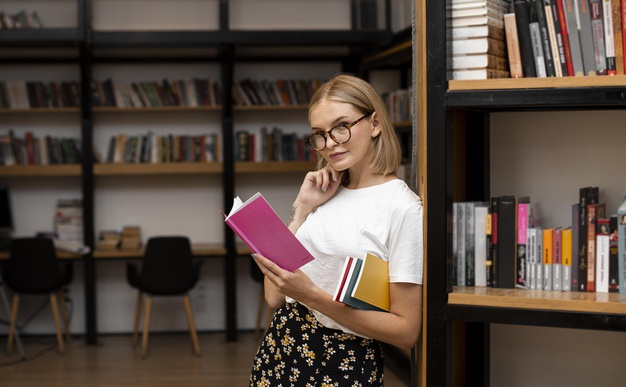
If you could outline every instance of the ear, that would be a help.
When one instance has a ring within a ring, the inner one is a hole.
[[[373,138],[377,137],[380,135],[381,131],[381,127],[378,118],[377,112],[373,112],[370,118],[370,124],[372,129],[371,136]]]

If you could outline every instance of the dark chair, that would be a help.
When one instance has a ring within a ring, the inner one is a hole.
[[[258,304],[257,308],[256,329],[257,333],[261,333],[262,329],[261,325],[261,321],[264,314],[266,314],[265,325],[265,330],[269,326],[273,313],[272,309],[267,304],[265,300],[264,289],[264,274],[255,262],[251,258],[250,262],[251,262],[250,270],[251,268],[251,277],[255,282],[260,283],[261,287],[259,294]]]
[[[20,298],[20,294],[48,294],[54,320],[59,352],[64,355],[65,351],[63,336],[61,331],[59,315],[59,297],[61,304],[61,309],[66,337],[69,341],[69,322],[67,310],[64,301],[63,288],[72,280],[72,268],[71,264],[60,265],[56,255],[56,251],[52,240],[45,238],[16,238],[11,241],[10,254],[8,261],[3,264],[2,277],[4,282],[13,292],[7,348],[7,353],[11,354],[15,332]]]
[[[188,293],[195,285],[199,277],[199,264],[194,265],[190,241],[187,237],[177,236],[163,236],[150,238],[147,243],[140,272],[135,264],[131,263],[127,264],[127,278],[130,285],[138,290],[138,293],[133,334],[133,345],[137,344],[139,322],[140,318],[143,294],[146,293],[146,302],[145,306],[141,353],[142,357],[146,357],[152,301],[152,296],[173,296],[182,295],[194,351],[196,355],[200,355],[200,348],[192,311],[190,299]]]

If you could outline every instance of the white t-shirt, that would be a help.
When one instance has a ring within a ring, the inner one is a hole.
[[[355,190],[341,187],[334,197],[311,213],[297,231],[296,236],[316,259],[301,268],[315,284],[328,293],[333,294],[336,289],[342,267],[347,256],[362,258],[369,252],[389,262],[389,270],[390,282],[401,282],[422,284],[423,276],[423,208],[421,200],[402,180],[396,179],[379,185]],[[312,310],[319,322],[326,327],[354,333],[318,311]],[[287,302],[295,301],[287,297]]]

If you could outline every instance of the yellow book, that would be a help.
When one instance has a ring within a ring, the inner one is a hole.
[[[356,284],[353,290],[352,297],[362,301],[386,311],[390,310],[389,289],[389,271],[388,262],[368,252],[363,260],[362,269],[359,274]]]
[[[553,251],[552,253],[553,241],[553,228],[544,228],[542,232],[543,232],[543,243],[542,241],[543,249],[542,255],[543,265],[543,270],[544,274],[543,279],[543,290],[553,290],[552,277]]]

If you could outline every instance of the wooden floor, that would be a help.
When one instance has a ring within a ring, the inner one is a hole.
[[[147,358],[141,359],[138,348],[132,349],[130,335],[99,336],[99,345],[86,345],[81,338],[76,338],[67,346],[65,356],[57,352],[55,339],[46,337],[33,337],[23,338],[27,360],[21,360],[15,347],[11,356],[5,355],[6,337],[0,337],[0,387],[33,387],[114,386],[134,387],[161,386],[247,386],[252,359],[256,351],[260,338],[255,333],[240,333],[237,342],[227,342],[224,333],[201,333],[200,338],[202,357],[193,354],[190,338],[187,334],[154,334],[150,336]],[[385,387],[407,387],[387,366],[385,374]]]

